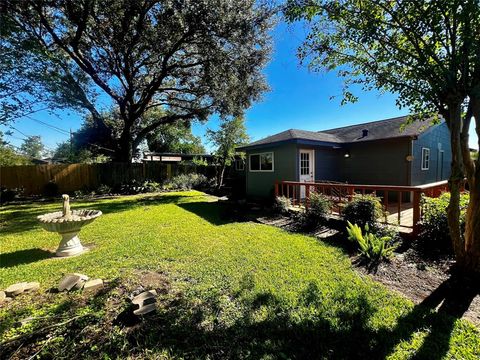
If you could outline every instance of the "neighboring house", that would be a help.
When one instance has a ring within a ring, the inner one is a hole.
[[[156,161],[167,163],[192,162],[195,159],[201,160],[205,160],[208,164],[212,164],[214,161],[214,155],[208,154],[194,154],[172,153],[167,153],[147,152],[143,152],[143,158],[141,158],[141,162]]]
[[[433,126],[430,121],[418,121],[406,126],[406,116],[316,132],[292,129],[273,135],[237,149],[246,152],[246,192],[249,197],[267,197],[272,195],[275,181],[295,181],[310,182],[333,181],[357,184],[386,185],[419,185],[447,179],[450,174],[451,153],[449,131],[445,122]]]

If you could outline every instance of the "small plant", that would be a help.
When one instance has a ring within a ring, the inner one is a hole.
[[[148,180],[143,183],[143,187],[145,188],[145,192],[158,192],[162,190],[162,187],[160,183],[154,181]]]
[[[275,197],[272,209],[275,213],[284,215],[288,213],[289,207],[291,206],[291,202],[290,199],[284,196],[277,196],[279,197]]]
[[[18,188],[8,189],[4,187],[0,187],[0,203],[4,203],[13,201],[14,200],[20,195],[23,193],[24,189],[22,188]]]
[[[191,173],[189,174],[182,174],[174,177],[170,180],[165,183],[164,187],[168,189],[179,189],[184,190],[197,189],[201,189],[205,188],[209,186],[209,181],[207,177],[202,174]]]
[[[392,238],[389,236],[383,236],[381,237],[369,232],[368,224],[366,225],[365,234],[362,233],[362,228],[356,224],[353,224],[347,221],[347,231],[349,240],[358,244],[362,256],[369,262],[378,263],[385,259],[389,259],[393,254],[396,247],[391,245]]]
[[[422,219],[420,223],[420,231],[417,244],[420,250],[427,255],[446,254],[453,252],[449,231],[447,215],[447,208],[449,204],[450,197],[450,193],[444,193],[437,198],[422,197]],[[469,200],[469,192],[461,194],[460,203],[460,226],[464,230],[465,222],[465,215]]]
[[[304,213],[300,213],[296,218],[296,223],[298,228],[305,230],[314,230],[326,222],[329,213],[331,208],[331,202],[325,195],[315,192],[311,192],[309,200],[309,205],[307,209]]]
[[[383,210],[380,198],[372,195],[355,195],[350,203],[346,203],[342,211],[342,214],[345,221],[359,225],[362,229],[366,230],[366,226],[368,225],[369,229],[375,230],[377,226],[377,220],[383,216]]]
[[[104,195],[111,194],[112,192],[112,188],[110,186],[103,184],[101,184],[95,191],[96,194],[100,195]]]

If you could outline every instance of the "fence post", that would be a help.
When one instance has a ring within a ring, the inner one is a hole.
[[[414,191],[413,194],[413,235],[417,235],[419,231],[419,227],[418,223],[420,220],[420,198],[421,192],[419,191]]]
[[[279,195],[279,187],[278,180],[276,180],[275,183],[275,197],[278,197]]]

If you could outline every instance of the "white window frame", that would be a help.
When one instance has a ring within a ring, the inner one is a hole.
[[[249,172],[274,172],[274,164],[275,162],[274,157],[274,153],[273,151],[271,152],[266,152],[249,154]],[[270,170],[262,170],[261,167],[262,162],[261,160],[261,156],[266,154],[271,154],[272,158],[272,169]],[[255,155],[259,155],[259,161],[260,169],[258,170],[252,170],[251,165],[252,164],[251,159],[252,156],[257,156]]]
[[[431,156],[430,148],[428,148],[422,147],[421,166],[421,170],[429,170],[429,168]]]
[[[245,162],[243,158],[239,158],[235,159],[235,170],[238,171],[244,171],[245,169]],[[239,164],[241,164],[241,167],[239,167]]]

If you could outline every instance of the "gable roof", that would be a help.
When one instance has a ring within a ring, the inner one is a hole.
[[[388,139],[417,136],[432,126],[431,120],[415,121],[401,129],[407,120],[408,116],[403,116],[382,120],[331,129],[316,132],[294,129],[287,130],[267,137],[238,148],[243,149],[281,142],[296,140],[301,140],[314,141],[326,143],[339,144]],[[363,130],[368,130],[368,134],[364,137]]]

